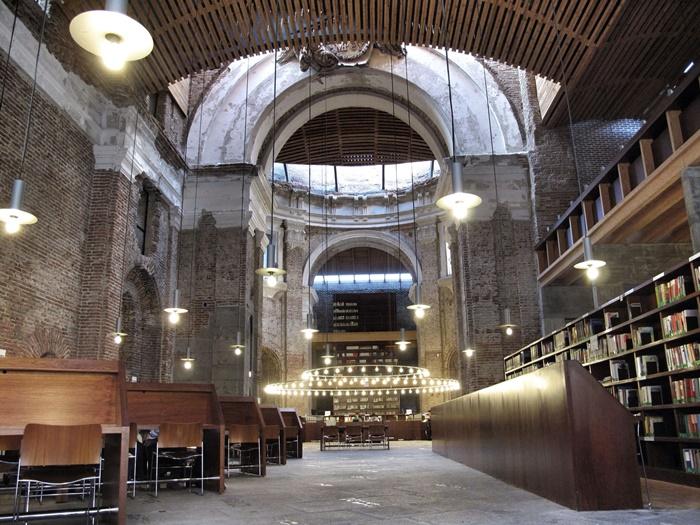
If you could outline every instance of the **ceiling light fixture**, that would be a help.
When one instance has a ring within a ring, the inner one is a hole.
[[[574,269],[584,270],[589,280],[594,282],[599,276],[600,268],[606,266],[605,260],[595,259],[593,255],[592,243],[590,238],[587,234],[583,239],[583,248],[584,254],[583,256],[584,260],[579,262],[574,265]]]
[[[278,34],[277,27],[278,23],[276,9],[274,15],[274,37],[275,41],[274,58],[273,91],[272,147],[271,166],[271,217],[269,243],[267,247],[265,260],[263,267],[257,269],[255,274],[263,276],[264,280],[268,287],[272,288],[276,287],[280,278],[286,274],[286,271],[279,267],[276,255],[276,238],[274,230],[275,210],[275,172],[274,168],[275,162],[276,144],[276,113],[277,91],[278,49],[277,45]]]
[[[22,209],[22,203],[25,186],[23,175],[32,127],[32,120],[37,83],[39,60],[44,37],[49,2],[47,0],[44,5],[40,34],[35,59],[33,80],[29,99],[27,119],[24,136],[20,165],[17,178],[14,180],[9,208],[0,209],[0,222],[4,223],[5,232],[10,235],[18,234],[22,226],[34,224],[38,221],[37,217],[31,213]],[[3,82],[3,98],[5,85],[6,78]],[[8,63],[10,58],[8,54]]]
[[[400,340],[395,343],[398,347],[400,351],[406,351],[410,343],[411,342],[406,339],[405,329],[401,327],[400,332]]]
[[[144,58],[150,54],[153,48],[153,40],[151,34],[142,24],[127,15],[128,0],[106,0],[104,10],[95,10],[84,12],[74,17],[69,26],[70,33],[74,41],[85,50],[101,58],[106,68],[113,71],[118,71],[122,69],[126,62],[139,60]]]
[[[482,200],[479,196],[471,193],[465,192],[463,187],[462,170],[462,162],[456,158],[456,139],[453,102],[451,82],[449,54],[446,39],[445,23],[446,21],[446,13],[445,0],[442,1],[443,19],[443,24],[442,31],[445,36],[443,44],[445,52],[445,57],[447,76],[449,105],[450,109],[452,154],[450,158],[451,164],[451,171],[452,193],[444,196],[436,202],[437,206],[452,213],[454,219],[459,222],[463,221],[467,218],[469,210],[481,204]]]
[[[518,326],[512,322],[511,317],[511,313],[510,308],[506,307],[503,311],[503,323],[497,327],[504,331],[505,335],[509,336],[513,335],[514,329]]]
[[[180,296],[179,289],[175,288],[173,295],[173,299],[172,306],[165,308],[164,310],[168,315],[168,320],[170,324],[174,326],[179,323],[181,315],[187,313],[188,309],[179,306],[179,298]]]
[[[331,364],[334,357],[333,353],[332,353],[330,344],[329,343],[325,343],[324,348],[324,353],[321,357],[323,364],[327,366]]]

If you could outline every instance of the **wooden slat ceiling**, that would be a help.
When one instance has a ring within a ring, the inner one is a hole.
[[[402,121],[385,112],[369,108],[344,108],[330,111],[316,117],[299,128],[285,144],[277,158],[277,162],[292,164],[310,164],[319,165],[360,166],[401,163],[415,161],[434,160],[435,156],[422,138]],[[409,155],[409,141],[411,146]]]
[[[375,248],[363,247],[355,247],[339,253],[326,262],[323,267],[319,270],[318,275],[337,275],[399,273],[407,273],[406,269],[399,261],[396,256]]]
[[[442,47],[446,41],[449,48],[517,66],[556,81],[569,79],[571,104],[576,118],[640,116],[648,104],[648,98],[676,80],[685,64],[694,58],[700,46],[700,0],[446,0],[447,16],[443,35],[443,0],[135,0],[130,3],[131,14],[145,25],[154,37],[155,49],[149,57],[135,66],[146,89],[153,92],[165,89],[169,83],[203,70],[216,69],[236,59],[265,52],[275,48],[296,47],[324,42],[363,41]],[[65,0],[62,7],[69,18],[84,10],[102,8],[103,0]],[[555,107],[559,119],[564,111],[561,102]],[[278,30],[274,30],[274,19],[279,19]]]

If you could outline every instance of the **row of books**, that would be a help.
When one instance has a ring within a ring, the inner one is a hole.
[[[622,387],[618,388],[614,395],[622,405],[628,408],[633,407],[639,406],[639,398],[637,389],[632,387]],[[612,387],[614,391],[614,387]]]
[[[700,402],[700,378],[688,378],[671,382],[671,393],[673,404],[692,403]]]
[[[664,422],[663,417],[659,416],[645,416],[642,421],[643,428],[642,432],[644,436],[651,437],[664,434]]]
[[[655,292],[657,304],[658,307],[662,307],[673,302],[685,297],[686,293],[685,288],[685,277],[681,275],[667,282],[658,284],[655,287]]]
[[[658,405],[663,404],[662,390],[661,386],[657,385],[650,385],[648,386],[642,386],[639,390],[639,398],[640,406],[645,406]]]
[[[606,330],[609,329],[622,322],[622,314],[618,311],[604,312],[604,326]]]
[[[570,328],[571,338],[571,344],[590,338],[593,335],[602,331],[603,329],[603,321],[596,318],[590,318],[579,321]]]
[[[655,341],[655,334],[653,326],[641,326],[639,327],[634,327],[632,330],[634,345],[636,346],[640,346],[651,343]]]
[[[663,333],[666,338],[684,334],[698,327],[698,310],[684,310],[662,318],[662,327]]]
[[[690,343],[675,347],[665,349],[667,366],[669,371],[700,366],[700,344],[696,343]]]
[[[520,366],[521,366],[522,362],[522,354],[518,354],[510,358],[506,359],[505,364],[506,370],[511,370]]]
[[[685,471],[691,473],[696,473],[700,474],[700,449],[694,448],[688,449],[683,449],[683,459],[684,463]]]
[[[568,334],[566,330],[561,331],[554,334],[554,348],[558,350],[563,348],[569,345],[569,341]]]
[[[700,414],[694,413],[696,414],[690,414],[682,415],[679,419],[679,436],[687,438],[700,438]]]

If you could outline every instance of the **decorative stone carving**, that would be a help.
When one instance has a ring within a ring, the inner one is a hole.
[[[341,67],[355,67],[364,66],[368,64],[374,49],[382,53],[402,58],[407,53],[401,45],[366,42],[362,43],[352,42],[346,42],[337,44],[322,44],[304,47],[297,49],[291,48],[285,51],[279,59],[279,63],[286,63],[296,58],[299,62],[301,71],[305,72],[312,68],[320,73],[327,73]]]

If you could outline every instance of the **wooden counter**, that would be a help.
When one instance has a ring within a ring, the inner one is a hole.
[[[535,372],[495,385],[432,408],[433,451],[509,483],[576,510],[602,510],[640,508],[642,503],[632,418],[629,412],[614,398],[576,361],[563,361]]]

